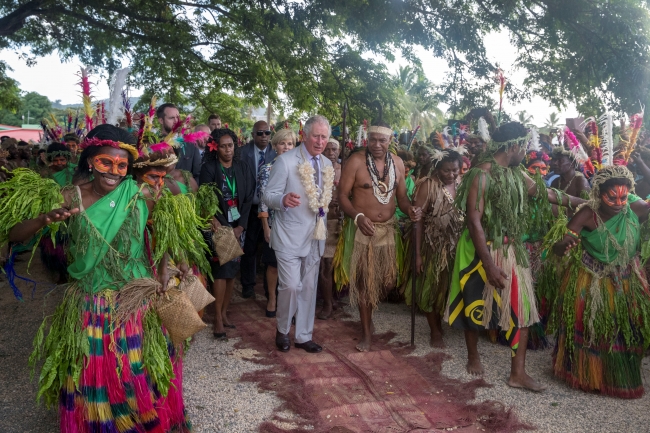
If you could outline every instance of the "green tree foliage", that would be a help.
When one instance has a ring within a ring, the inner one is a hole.
[[[48,98],[35,92],[29,92],[20,98],[19,110],[15,113],[9,110],[5,109],[0,110],[0,123],[13,126],[20,126],[28,121],[28,115],[31,124],[38,124],[42,119],[47,118],[49,119],[50,113],[52,110],[52,105]],[[24,116],[24,120],[23,122],[22,116]]]
[[[17,82],[6,75],[7,67],[4,63],[0,62],[0,110],[6,110],[11,113],[14,113],[18,111],[20,107],[20,90]]]
[[[388,73],[382,59],[392,60],[398,52],[415,66],[419,63],[412,48],[419,45],[451,67],[444,81],[435,89],[440,102],[448,103],[453,117],[479,105],[492,105],[494,65],[487,59],[483,39],[491,32],[507,30],[518,52],[516,66],[527,72],[525,84],[520,90],[509,84],[505,90],[513,104],[536,93],[562,108],[568,101],[594,110],[604,105],[616,111],[637,112],[639,102],[650,103],[650,17],[646,0],[450,0],[446,1],[394,0],[196,0],[159,2],[153,0],[107,1],[0,0],[0,48],[30,51],[27,55],[40,56],[57,50],[64,59],[78,55],[83,63],[106,68],[110,73],[120,66],[120,59],[130,59],[136,83],[167,101],[210,99],[213,92],[237,95],[254,106],[264,106],[269,97],[275,107],[285,104],[300,112],[320,112],[338,121],[343,101],[349,103],[351,121],[375,117],[379,100],[389,121],[400,121],[410,115],[402,106],[399,86]]]

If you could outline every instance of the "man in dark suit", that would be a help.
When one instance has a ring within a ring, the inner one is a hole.
[[[185,170],[191,173],[197,183],[198,183],[201,167],[201,155],[196,145],[183,143],[181,147],[175,149],[178,157],[178,161],[176,165],[176,169]],[[180,117],[178,108],[173,103],[166,103],[159,106],[155,112],[161,127],[160,131],[162,139],[166,137],[173,129],[174,125],[179,121]]]
[[[255,194],[248,221],[244,249],[244,255],[241,260],[241,273],[242,295],[246,299],[254,296],[254,289],[256,273],[257,250],[258,246],[264,239],[262,227],[258,214],[259,196]],[[253,127],[253,141],[237,149],[238,150],[236,158],[245,162],[253,169],[256,181],[256,192],[257,190],[257,176],[261,167],[265,164],[272,162],[276,158],[276,153],[272,148],[270,141],[271,132],[268,123],[264,121],[257,121]]]

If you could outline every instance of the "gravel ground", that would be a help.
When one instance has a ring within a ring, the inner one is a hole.
[[[184,372],[184,387],[185,403],[196,433],[240,433],[255,432],[260,424],[270,418],[275,407],[279,406],[281,402],[274,393],[261,390],[253,383],[239,381],[243,373],[267,368],[241,358],[254,358],[258,354],[252,349],[234,349],[234,345],[238,342],[240,338],[232,338],[227,341],[217,341],[213,338],[211,325],[195,335],[190,350],[185,357]],[[235,295],[233,303],[244,301]]]
[[[635,400],[626,400],[590,394],[567,387],[564,382],[555,379],[552,373],[552,349],[527,352],[527,370],[530,375],[548,386],[547,390],[539,394],[511,388],[506,385],[510,370],[510,348],[493,344],[482,337],[479,341],[479,349],[486,372],[484,379],[494,387],[478,389],[476,401],[496,400],[515,408],[515,412],[521,420],[537,427],[537,431],[545,433],[572,432],[610,433],[615,432],[650,432],[650,398],[649,394],[650,358],[644,358],[642,370],[646,392],[643,398]],[[393,341],[410,342],[410,308],[403,304],[399,305],[384,303],[374,315],[374,322],[377,333],[392,331],[398,333]],[[451,357],[443,363],[443,374],[466,382],[474,378],[465,372],[466,354],[463,332],[446,326],[444,340],[447,348],[442,351]],[[413,356],[423,355],[435,350],[429,347],[429,329],[424,315],[416,315],[415,349]],[[359,320],[358,312],[346,306],[351,320]]]
[[[476,401],[496,400],[514,408],[521,420],[536,426],[540,432],[603,432],[626,431],[643,432],[650,431],[650,397],[646,396],[637,400],[624,400],[594,395],[570,389],[563,383],[553,378],[551,370],[551,350],[528,352],[527,366],[529,374],[548,385],[548,390],[541,394],[512,389],[505,384],[510,366],[509,349],[481,339],[478,346],[486,369],[485,379],[494,387],[478,389]],[[237,339],[221,342],[214,341],[209,327],[196,335],[191,348],[185,359],[184,372],[185,402],[196,432],[255,432],[260,424],[269,418],[281,402],[273,393],[259,390],[256,384],[238,381],[243,373],[265,368],[245,359],[257,355],[251,351],[234,349]],[[4,279],[0,278],[0,404],[0,433],[22,432],[48,433],[58,431],[55,411],[50,411],[35,403],[36,381],[31,380],[27,360],[31,351],[31,343],[44,314],[50,314],[60,299],[63,291],[58,290],[49,295],[47,303],[43,303],[45,287],[41,286],[34,299],[27,298],[25,302],[16,301]],[[374,323],[378,333],[392,331],[397,333],[395,341],[410,341],[410,310],[404,305],[384,303],[375,315]],[[473,379],[465,371],[466,354],[462,332],[447,327],[444,339],[448,349],[442,350],[451,357],[443,365],[443,374],[466,381]],[[416,318],[416,349],[413,355],[423,355],[433,350],[428,345],[428,326],[423,315]],[[40,281],[48,280],[35,261],[31,274],[34,279]],[[647,357],[643,365],[644,381],[650,374],[650,363]],[[358,320],[357,312],[347,307],[351,320]],[[18,263],[19,274],[26,264],[26,258]],[[236,295],[233,303],[242,301]]]

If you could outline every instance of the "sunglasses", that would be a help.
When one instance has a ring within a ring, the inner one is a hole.
[[[262,136],[264,135],[269,136],[271,134],[271,130],[266,130],[264,131],[256,131],[256,135],[261,137]]]

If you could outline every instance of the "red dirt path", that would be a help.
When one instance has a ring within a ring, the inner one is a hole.
[[[249,300],[231,305],[228,317],[238,328],[228,335],[242,338],[236,347],[256,350],[259,357],[252,360],[270,368],[244,375],[241,380],[256,382],[261,389],[273,391],[284,401],[279,411],[289,410],[299,416],[287,420],[275,412],[274,421],[289,423],[293,426],[285,429],[272,421],[265,422],[260,428],[260,432],[278,433],[321,432],[339,433],[350,432],[429,432],[453,429],[458,432],[510,432],[533,428],[519,422],[514,414],[500,403],[491,401],[473,405],[467,402],[474,399],[476,388],[490,386],[482,378],[466,383],[445,377],[440,373],[442,363],[447,355],[435,352],[423,357],[407,356],[411,350],[403,343],[389,343],[395,334],[374,335],[372,352],[360,353],[355,348],[359,323],[333,319],[315,322],[314,340],[324,347],[321,354],[309,354],[294,347],[287,354],[275,350],[275,320],[264,317],[264,304]]]

